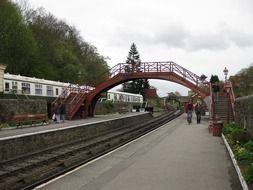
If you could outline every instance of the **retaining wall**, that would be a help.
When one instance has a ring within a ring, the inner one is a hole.
[[[47,104],[46,100],[40,99],[41,100],[37,100],[33,99],[34,100],[27,99],[23,100],[15,99],[0,99],[0,124],[5,122],[12,121],[14,116],[17,115],[37,114],[47,114]]]
[[[247,130],[253,138],[253,95],[250,96],[242,97],[236,99],[235,104],[235,122],[239,124],[242,127],[247,129]]]
[[[123,126],[126,127],[140,123],[142,123],[152,118],[152,115],[149,113],[142,113],[144,114],[139,114],[135,116],[130,116],[128,117],[105,121],[92,124],[87,124],[72,126],[44,132],[37,133],[32,135],[28,135],[16,138],[5,138],[0,141],[0,162],[6,160],[18,157],[23,155],[30,154],[43,150],[50,148],[81,139],[88,139],[102,134],[115,129],[119,128]]]

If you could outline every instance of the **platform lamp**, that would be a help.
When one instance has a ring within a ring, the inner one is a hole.
[[[224,68],[223,72],[225,76],[225,82],[227,82],[227,78],[228,72],[229,72],[227,68],[225,66],[225,70]]]
[[[225,66],[225,69],[223,70],[225,77],[225,86],[228,99],[227,102],[227,123],[229,123],[229,113],[230,109],[229,111],[230,107],[229,94],[229,89],[227,87],[227,83],[228,81],[227,80],[228,70]]]

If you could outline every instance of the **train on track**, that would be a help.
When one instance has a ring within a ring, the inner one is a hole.
[[[18,75],[11,74],[7,73],[4,73],[3,78],[4,85],[3,86],[3,90],[4,94],[12,94],[32,96],[50,97],[54,97],[55,98],[62,94],[63,91],[70,86],[73,87],[81,88],[83,86],[79,86],[75,84],[73,84],[62,82],[43,79],[41,79],[33,77],[29,77]],[[135,94],[109,90],[106,94],[106,96],[104,96],[99,100],[102,101],[109,100],[115,103],[119,102],[138,103],[142,104],[143,102],[143,96],[139,94]]]

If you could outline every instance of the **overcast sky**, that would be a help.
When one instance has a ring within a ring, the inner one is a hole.
[[[226,66],[229,71],[229,75],[234,75],[243,68],[248,68],[253,61],[253,0],[74,0],[70,1],[58,0],[31,0],[29,1],[33,8],[43,7],[47,11],[77,28],[85,40],[96,47],[101,55],[109,57],[108,64],[111,67],[121,62],[125,62],[131,45],[134,42],[137,46],[142,61],[173,61],[198,75],[205,74],[210,79],[211,74],[217,74],[222,81],[224,78],[223,71]],[[162,96],[169,92],[179,91],[183,95],[187,94],[188,89],[174,83],[160,80],[156,80],[151,82],[158,90],[158,94]]]

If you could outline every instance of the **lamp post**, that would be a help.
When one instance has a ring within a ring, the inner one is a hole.
[[[227,98],[227,123],[229,123],[229,116],[230,112],[229,114],[230,109],[229,111],[230,107],[229,92],[228,83],[227,79],[228,71],[228,70],[225,66],[225,69],[223,70],[225,77],[225,86]]]
[[[225,76],[225,82],[227,82],[228,69],[225,67],[225,70],[224,68],[223,72]]]

